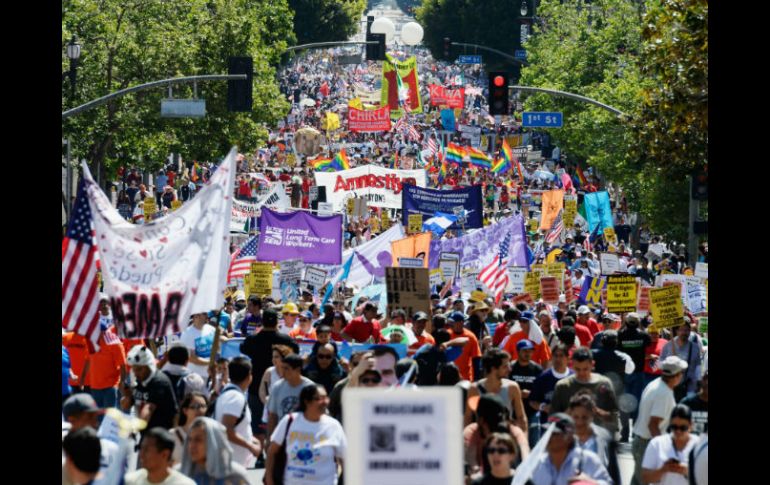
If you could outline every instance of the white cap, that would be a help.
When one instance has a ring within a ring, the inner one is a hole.
[[[590,312],[589,306],[583,305],[577,309],[577,313],[578,315],[589,314]]]
[[[672,355],[661,362],[659,365],[662,371],[662,374],[666,376],[672,376],[684,371],[688,368],[688,363],[682,359],[676,356]]]

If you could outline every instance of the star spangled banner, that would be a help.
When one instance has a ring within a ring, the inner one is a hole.
[[[190,314],[209,311],[219,307],[223,298],[230,258],[229,249],[230,239],[229,230],[237,151],[234,147],[212,176],[210,182],[193,199],[165,217],[142,226],[136,226],[124,221],[92,178],[88,169],[84,164],[84,177],[88,183],[88,195],[104,281],[103,291],[109,296],[115,325],[120,337],[129,338],[159,337],[179,332],[186,328]]]

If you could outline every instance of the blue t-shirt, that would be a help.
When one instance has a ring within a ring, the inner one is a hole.
[[[71,367],[71,363],[69,354],[67,349],[62,345],[62,394],[63,396],[71,394],[72,392],[71,386],[69,384],[69,376]]]
[[[164,187],[169,184],[168,183],[168,177],[164,175],[158,175],[156,179],[156,183],[155,190],[157,192],[163,192]]]

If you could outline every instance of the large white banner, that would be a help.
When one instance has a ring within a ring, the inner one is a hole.
[[[84,174],[89,182],[88,192],[104,284],[104,291],[109,297],[115,324],[121,337],[132,338],[160,337],[182,331],[187,325],[191,314],[218,309],[222,304],[230,257],[229,250],[230,237],[229,230],[237,151],[234,147],[212,176],[209,183],[193,199],[165,217],[140,226],[128,223],[122,218],[93,179],[84,164]]]
[[[345,199],[352,196],[367,197],[368,206],[391,208],[402,208],[402,184],[407,183],[422,187],[426,187],[426,174],[424,170],[400,170],[390,169],[373,165],[365,165],[346,170],[335,172],[315,172],[316,185],[326,187],[327,202],[333,202],[335,211],[342,210]]]
[[[396,224],[383,233],[363,244],[343,252],[342,257],[343,264],[329,274],[334,274],[330,281],[335,286],[343,274],[342,267],[353,256],[349,274],[346,280],[346,284],[363,288],[371,284],[375,281],[385,281],[385,268],[392,265],[391,242],[405,237],[403,226]]]
[[[233,202],[231,211],[232,215],[230,223],[230,231],[235,232],[244,232],[246,222],[249,217],[257,217],[262,206],[266,206],[281,209],[289,209],[291,206],[290,198],[286,195],[286,189],[282,182],[273,183],[271,190],[259,200],[255,203],[244,202],[236,199]]]

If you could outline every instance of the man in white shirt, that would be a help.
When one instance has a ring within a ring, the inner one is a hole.
[[[639,405],[638,416],[633,429],[632,451],[635,462],[635,470],[631,485],[641,485],[641,466],[646,448],[651,439],[663,433],[667,426],[671,412],[676,405],[673,390],[682,380],[683,372],[689,367],[685,361],[675,356],[670,356],[658,364],[662,371],[661,377],[654,380],[643,391]]]
[[[125,485],[195,485],[194,481],[181,473],[171,468],[171,458],[175,445],[174,438],[168,430],[160,427],[156,427],[147,431],[142,441],[139,454],[142,465],[142,469],[126,474],[125,479]]]
[[[190,356],[189,362],[187,366],[189,370],[198,374],[205,380],[208,378],[208,369],[215,332],[216,330],[214,326],[208,324],[208,317],[206,313],[200,313],[192,316],[194,321],[181,334],[180,341],[188,348]]]
[[[246,393],[252,381],[252,370],[251,361],[246,357],[236,357],[228,364],[228,372],[230,383],[224,388],[215,402],[214,419],[220,422],[225,426],[228,439],[233,449],[233,459],[240,464],[247,468],[251,467],[261,452],[260,443],[253,437],[251,423],[252,417],[247,401]]]

